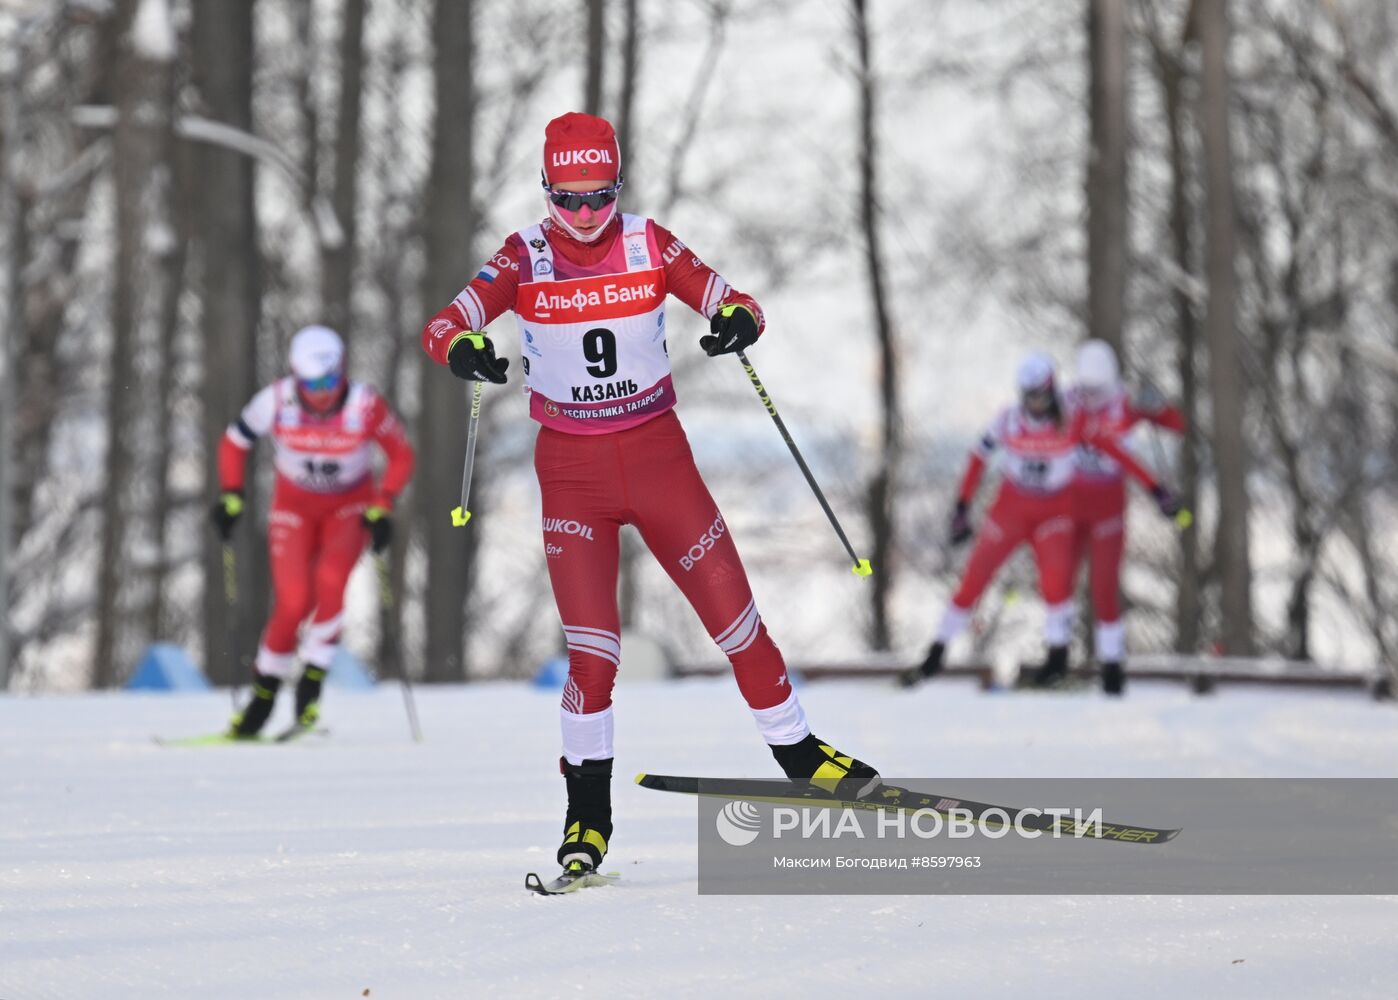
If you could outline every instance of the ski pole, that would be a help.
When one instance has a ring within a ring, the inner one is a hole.
[[[223,580],[226,611],[226,639],[229,652],[233,660],[233,666],[230,679],[230,696],[235,713],[239,705],[237,696],[239,676],[242,669],[241,634],[238,610],[239,603],[236,558],[236,551],[231,539],[225,539],[222,544]]]
[[[451,512],[453,526],[464,527],[472,517],[468,505],[469,495],[476,445],[483,387],[482,381],[474,381],[472,390],[466,449],[463,470],[460,505]]]
[[[404,665],[398,652],[399,646],[396,611],[389,566],[386,556],[381,552],[374,556],[379,584],[381,604],[385,615],[385,627],[386,633],[384,646],[395,667],[399,677],[410,728],[414,741],[421,743],[422,737],[410,682]]]
[[[873,572],[869,560],[860,558],[856,553],[783,422],[774,404],[750,362],[740,349],[736,354],[763,404],[771,417],[842,544],[853,562],[852,572],[859,576],[869,576]]]
[[[1150,436],[1157,469],[1163,473],[1167,470],[1173,471],[1173,465],[1167,461],[1159,436],[1158,426],[1153,422],[1147,421],[1150,425]],[[1193,522],[1193,513],[1188,507],[1181,507],[1172,520],[1178,531],[1183,531],[1189,528]],[[1150,377],[1145,372],[1138,372],[1139,379],[1147,386],[1154,395],[1163,398],[1163,393]]]
[[[1157,426],[1153,422],[1150,426],[1150,436],[1158,470],[1174,469],[1167,461],[1161,443]],[[1177,530],[1183,531],[1189,528],[1193,522],[1193,512],[1187,507],[1181,506],[1172,519]]]

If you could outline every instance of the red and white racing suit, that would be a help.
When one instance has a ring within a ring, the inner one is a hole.
[[[1120,569],[1125,546],[1126,489],[1121,463],[1098,448],[1086,445],[1078,449],[1072,485],[1075,540],[1074,567],[1087,557],[1090,567],[1090,588],[1095,623],[1094,646],[1099,661],[1120,663],[1125,654],[1125,633],[1120,611]],[[1178,433],[1185,432],[1184,416],[1171,406],[1148,414],[1136,409],[1124,388],[1106,397],[1076,389],[1069,392],[1069,406],[1085,416],[1089,436],[1110,440],[1124,449],[1126,435],[1142,420]]]
[[[371,386],[349,381],[342,406],[323,416],[304,409],[298,397],[295,378],[285,377],[259,391],[226,432],[219,449],[219,474],[223,491],[243,490],[247,455],[258,437],[270,435],[274,446],[276,477],[268,523],[273,602],[255,662],[257,673],[287,679],[294,673],[297,656],[305,663],[328,670],[342,630],[344,592],[348,578],[369,537],[360,518],[370,504],[389,509],[411,476],[415,455],[394,412]],[[381,446],[388,460],[381,486],[375,487],[371,463],[371,444]]]
[[[481,330],[508,308],[517,314],[531,416],[542,425],[536,441],[535,466],[542,493],[543,540],[552,586],[568,647],[570,671],[560,706],[564,756],[572,763],[613,757],[612,689],[621,658],[617,588],[620,526],[633,524],[731,662],[738,685],[768,744],[798,743],[810,730],[789,683],[783,658],[767,632],[727,525],[696,468],[677,415],[666,338],[665,299],[670,293],[707,318],[730,302],[748,307],[762,326],[762,311],[751,298],[737,291],[668,231],[650,219],[622,214],[596,242],[584,245],[546,222],[511,235],[464,290],[423,331],[424,348],[443,365],[453,337],[465,330]]]
[[[1045,640],[1049,646],[1066,646],[1071,638],[1074,544],[1072,483],[1078,450],[1092,435],[1084,414],[1069,409],[1062,419],[1032,417],[1016,406],[1002,409],[971,454],[959,491],[959,499],[969,505],[990,457],[1000,453],[1003,482],[985,518],[963,572],[961,583],[944,613],[937,632],[937,640],[946,644],[966,627],[975,604],[1003,563],[1024,541],[1032,545],[1046,609]],[[1093,444],[1117,459],[1127,470],[1149,486],[1155,485],[1148,474],[1112,441],[1092,439]]]

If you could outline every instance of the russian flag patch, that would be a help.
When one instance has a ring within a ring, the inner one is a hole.
[[[495,278],[498,274],[498,270],[494,267],[487,264],[482,269],[476,277],[488,283],[492,283]]]

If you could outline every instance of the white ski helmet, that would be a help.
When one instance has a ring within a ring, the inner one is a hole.
[[[1077,351],[1075,366],[1076,379],[1083,388],[1100,392],[1105,392],[1115,389],[1119,382],[1119,369],[1116,355],[1111,345],[1101,339],[1092,339],[1083,343]]]
[[[289,355],[291,369],[294,375],[300,380],[313,380],[342,373],[345,346],[339,335],[328,327],[317,325],[303,327],[291,339]]]
[[[1051,357],[1045,353],[1036,351],[1024,356],[1019,363],[1016,375],[1016,383],[1021,393],[1035,391],[1054,390],[1055,365]]]

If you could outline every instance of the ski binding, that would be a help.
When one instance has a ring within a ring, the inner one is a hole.
[[[528,873],[525,882],[526,889],[539,895],[550,896],[568,893],[584,888],[612,884],[620,879],[620,874],[616,872],[602,873],[581,862],[573,861],[563,870],[559,877],[545,884],[536,873]]]

